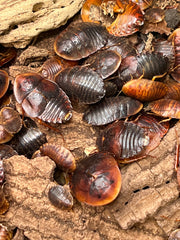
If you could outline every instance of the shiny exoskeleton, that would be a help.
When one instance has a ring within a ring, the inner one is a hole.
[[[6,93],[9,86],[9,77],[7,72],[3,70],[0,70],[0,98],[2,98],[5,94]]]
[[[76,67],[67,68],[56,74],[55,81],[58,85],[59,87],[63,89],[70,98],[74,98],[79,100],[81,102],[88,104],[95,103],[99,101],[104,97],[105,93],[104,83],[102,78],[100,77],[98,73],[87,67],[83,66],[74,66]]]
[[[1,224],[0,225],[0,240],[11,240],[13,235],[11,230],[10,232],[7,227],[6,227]]]
[[[167,92],[164,97],[165,98],[172,99],[180,101],[180,83],[176,82],[173,82],[165,84],[167,85]]]
[[[61,123],[70,119],[72,115],[72,108],[71,103],[68,97],[61,88],[60,89],[56,83],[45,79],[41,75],[34,73],[24,73],[26,74],[21,74],[16,77],[14,84],[14,93],[16,100],[22,107],[25,112],[29,117],[36,118],[46,122]]]
[[[81,160],[78,166],[74,172],[71,181],[70,179],[70,184],[71,190],[76,199],[81,202],[94,206],[100,206],[105,205],[113,201],[118,195],[120,191],[121,187],[121,175],[120,170],[116,161],[111,155],[105,152],[98,152],[100,153],[95,153]]]
[[[119,119],[128,117],[134,115],[139,112],[142,108],[143,104],[137,100],[133,99],[129,97],[121,96],[116,96],[118,97],[105,98],[97,104],[91,105],[89,109],[84,113],[83,120],[90,124],[95,125],[104,125],[112,122]]]
[[[56,54],[68,60],[78,60],[86,57],[100,49],[106,44],[108,36],[108,32],[107,31],[104,27],[99,24],[87,22],[80,22],[75,25],[71,25],[59,34],[56,39],[54,45],[54,49]]]
[[[46,156],[47,156],[53,160],[59,168],[63,170],[63,171],[67,171],[70,172],[75,170],[76,166],[75,159],[73,155],[69,150],[62,146],[54,144],[46,143],[47,144],[43,144],[40,148],[41,155]]]
[[[72,208],[73,204],[73,197],[70,192],[69,188],[65,188],[68,186],[64,186],[58,185],[51,188],[50,189],[48,193],[48,196],[51,203],[56,207],[61,209],[65,209],[67,210]]]

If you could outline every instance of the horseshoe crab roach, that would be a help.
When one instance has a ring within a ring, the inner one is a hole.
[[[143,104],[137,100],[128,97],[122,96],[116,96],[118,97],[105,98],[96,104],[90,106],[90,108],[85,112],[83,116],[83,120],[87,122],[88,124],[97,125],[104,125],[112,122],[119,119],[128,117],[134,115],[139,112],[142,108]]]
[[[0,70],[0,98],[2,98],[5,94],[6,93],[9,86],[9,77],[7,72],[3,70]]]
[[[104,97],[105,93],[104,83],[102,78],[100,77],[98,73],[97,73],[91,69],[84,66],[74,66],[76,67],[67,68],[56,74],[55,78],[55,82],[57,83],[59,87],[63,89],[70,98],[75,98],[79,100],[84,103],[88,104],[95,103],[99,101]]]
[[[95,153],[81,160],[75,171],[74,171],[71,179],[70,180],[70,186],[72,193],[78,201],[94,206],[100,206],[105,205],[113,201],[118,195],[120,191],[121,187],[121,175],[120,170],[116,161],[111,155],[105,152],[98,152],[100,153]]]
[[[43,121],[51,123],[61,123],[70,119],[72,115],[72,108],[71,103],[68,97],[61,88],[60,89],[56,83],[45,79],[39,74],[35,73],[27,73],[18,75],[15,79],[14,86],[14,95],[17,101],[22,107],[25,112],[28,116],[33,118],[37,118]]]
[[[57,55],[68,60],[78,60],[86,57],[95,52],[103,47],[104,47],[107,42],[108,37],[108,33],[105,27],[101,26],[100,24],[84,22],[79,22],[81,23],[78,23],[74,26],[71,25],[59,34],[55,40],[54,45],[54,50]]]

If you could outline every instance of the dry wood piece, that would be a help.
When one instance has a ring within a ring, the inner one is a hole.
[[[25,1],[17,0],[11,0],[9,1],[1,1],[0,12],[0,43],[5,44],[12,45],[18,48],[23,48],[30,43],[31,39],[36,36],[40,33],[48,30],[57,28],[62,25],[66,23],[68,19],[75,15],[80,9],[84,0],[47,0],[43,1],[35,0],[29,0]]]

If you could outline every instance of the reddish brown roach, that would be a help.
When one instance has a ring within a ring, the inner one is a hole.
[[[11,240],[13,236],[12,231],[9,231],[7,227],[3,226],[4,225],[0,224],[0,240]]]
[[[167,92],[164,97],[164,98],[178,100],[176,101],[180,101],[180,83],[174,82],[169,83],[165,84],[167,85]]]
[[[154,113],[159,116],[165,117],[168,118],[173,118],[180,119],[180,101],[169,99],[161,99],[154,101],[148,104],[148,108],[146,108],[150,110]]]
[[[137,100],[128,97],[122,96],[116,96],[118,97],[105,98],[97,104],[91,105],[89,109],[85,112],[83,116],[83,120],[87,122],[88,124],[97,125],[104,125],[112,122],[119,119],[126,118],[133,115],[137,114],[142,108],[143,104]]]
[[[107,42],[108,37],[108,33],[105,27],[101,26],[100,24],[84,22],[79,22],[81,23],[78,23],[74,26],[71,25],[66,29],[59,34],[56,39],[54,43],[54,49],[56,54],[68,60],[78,60],[86,57],[95,52],[103,47],[104,47]]]
[[[17,53],[17,50],[15,48],[7,47],[3,47],[1,44],[0,46],[0,67],[9,62],[16,57]]]
[[[100,77],[98,73],[97,73],[91,69],[85,66],[74,66],[76,67],[67,68],[56,74],[55,81],[57,83],[59,87],[63,89],[70,98],[74,98],[79,100],[84,103],[88,104],[95,103],[99,101],[104,97],[105,93],[104,83],[102,78]]]
[[[40,151],[42,156],[47,156],[53,160],[59,168],[63,170],[63,171],[70,172],[74,171],[76,167],[75,159],[73,155],[69,150],[62,146],[57,145],[55,144],[45,143],[40,147]]]
[[[177,29],[173,31],[173,33],[169,36],[168,41],[171,41],[174,47],[175,54],[175,58],[174,69],[171,73],[171,75],[174,79],[175,80],[179,82],[180,82],[180,28],[177,28]]]
[[[145,20],[146,20],[151,23],[158,23],[162,21],[163,21],[163,20],[165,16],[164,10],[160,8],[156,7],[157,8],[151,8],[146,10],[145,15]]]
[[[36,73],[24,73],[26,74],[21,74],[16,77],[14,84],[14,93],[16,100],[22,107],[25,112],[29,117],[36,118],[46,122],[61,123],[70,119],[72,115],[72,108],[71,103],[69,99],[62,89],[60,89],[56,83],[45,79],[40,75]]]
[[[90,68],[91,68],[95,71],[104,79],[110,76],[119,68],[121,61],[121,56],[116,52],[111,50],[105,49],[106,50],[99,51],[91,55],[87,59],[84,63],[84,65],[86,65]]]
[[[9,86],[9,77],[7,72],[3,70],[0,70],[0,98],[2,98],[5,94],[6,93]]]
[[[98,152],[100,153],[95,153],[81,160],[79,164],[74,172],[70,181],[70,186],[73,194],[78,201],[94,206],[100,206],[105,205],[113,201],[118,195],[120,191],[121,187],[121,174],[116,161],[112,156],[107,153],[103,152]]]
[[[138,31],[140,26],[142,26],[144,23],[144,17],[142,12],[139,6],[135,3],[129,2],[130,3],[126,6],[125,10],[122,14],[118,14],[118,15],[115,20],[107,29],[109,33],[114,35],[117,36],[127,36],[132,34]]]
[[[40,73],[41,73],[43,77],[49,80],[55,81],[54,80],[54,78],[56,74],[57,73],[63,69],[67,67],[73,66],[77,64],[77,62],[75,61],[68,61],[62,58],[58,57],[51,57],[51,58],[45,61],[42,66],[39,72]]]
[[[167,88],[166,84],[162,83],[163,82],[154,81],[146,79],[136,79],[128,81],[126,84],[123,85],[122,90],[124,94],[128,96],[136,99],[140,101],[153,101],[159,99],[161,99],[167,92]]]

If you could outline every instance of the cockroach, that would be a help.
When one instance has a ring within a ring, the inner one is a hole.
[[[63,69],[67,67],[73,66],[77,64],[77,61],[68,61],[62,58],[54,56],[44,62],[42,66],[39,71],[39,72],[44,78],[49,80],[54,81],[54,78],[56,74],[57,73]]]
[[[0,190],[0,215],[6,213],[9,208],[9,203],[5,197],[5,195],[3,191],[3,187],[1,185]]]
[[[47,142],[46,135],[40,131],[40,130],[35,123],[35,122],[30,119],[25,119],[24,121],[24,125],[19,133],[17,133],[13,139],[9,142],[9,144],[14,150],[18,152],[19,155],[24,155],[28,158],[31,158],[34,152],[38,150],[40,147],[42,145]]]
[[[167,88],[166,84],[162,83],[163,82],[154,81],[142,78],[143,79],[137,79],[131,80],[124,84],[122,88],[122,92],[126,95],[130,97],[134,98],[140,101],[153,101],[159,99],[161,99],[167,92]]]
[[[70,98],[74,98],[79,100],[81,102],[88,104],[95,103],[99,101],[104,97],[105,93],[104,83],[102,78],[100,77],[98,73],[97,73],[91,69],[85,66],[74,66],[76,67],[67,68],[56,74],[55,81],[57,83],[59,87],[63,89]]]
[[[35,73],[27,73],[18,75],[15,79],[14,86],[14,93],[16,100],[22,107],[24,111],[29,117],[33,118],[37,118],[45,122],[54,123],[61,123],[70,119],[72,115],[72,108],[71,103],[68,97],[62,89],[60,89],[56,83],[45,79],[39,74]]]
[[[113,201],[118,195],[120,191],[121,187],[121,173],[117,163],[115,159],[111,155],[106,152],[99,152],[91,155],[81,160],[75,171],[74,171],[71,179],[70,180],[70,186],[72,193],[77,200],[86,204],[94,206],[100,206],[105,205]]]
[[[17,50],[15,48],[11,47],[5,47],[1,45],[0,46],[0,67],[4,65],[9,62],[15,58],[17,54]]]
[[[3,226],[4,225],[0,224],[0,240],[11,240],[13,236],[12,231],[9,231],[7,227]]]
[[[2,98],[4,96],[8,89],[9,85],[9,77],[7,72],[3,70],[0,70],[0,98]]]
[[[71,172],[75,170],[76,166],[75,159],[73,155],[69,150],[62,146],[54,144],[46,143],[40,147],[40,151],[42,156],[47,156],[53,160],[59,168],[65,171]]]
[[[180,82],[180,28],[177,28],[177,29],[173,31],[173,33],[169,36],[168,41],[171,41],[174,47],[175,55],[175,59],[174,68],[171,73],[172,78],[178,82]]]
[[[179,101],[180,101],[180,83],[176,82],[173,82],[165,84],[167,85],[167,92],[163,98],[172,99]]]
[[[146,130],[146,129],[143,128],[132,122],[125,122],[120,120],[109,125],[104,129],[97,141],[97,144],[100,151],[106,151],[112,154],[119,162],[126,163],[132,162],[136,160],[140,159],[146,156],[148,152],[147,153],[146,149],[150,142],[150,139]]]
[[[108,35],[107,29],[99,24],[89,22],[81,22],[74,25],[76,26],[71,25],[59,34],[56,39],[54,43],[54,50],[56,54],[68,60],[78,60],[86,57],[100,49],[107,43]]]
[[[4,126],[0,124],[0,144],[9,142],[13,137],[13,134],[9,133],[5,130]]]
[[[89,109],[85,112],[83,116],[83,120],[87,122],[88,124],[97,125],[104,125],[112,122],[119,119],[126,118],[128,117],[136,114],[142,109],[143,105],[140,101],[124,96],[116,96],[118,97],[105,98],[96,104],[91,105]]]
[[[157,7],[155,8],[151,8],[146,10],[145,15],[145,20],[151,23],[158,23],[162,21],[163,21],[164,17],[165,17],[165,13],[163,9]]]
[[[85,62],[84,61],[84,65],[86,65],[90,68],[91,68],[95,71],[104,79],[105,79],[113,74],[119,68],[121,61],[121,57],[116,51],[108,50],[110,49],[106,49],[97,52],[89,56]]]
[[[165,117],[170,119],[173,118],[180,119],[180,101],[169,99],[160,99],[149,103],[147,109],[151,110],[154,113],[159,116]]]
[[[129,3],[126,7],[124,12],[122,14],[118,14],[118,15],[115,20],[107,29],[109,33],[114,35],[117,36],[127,36],[132,34],[138,31],[140,26],[142,26],[144,23],[144,17],[142,12],[140,8],[136,3],[130,2]]]
[[[70,192],[70,190],[66,185],[64,186],[58,185],[51,188],[50,189],[48,193],[48,196],[51,203],[56,207],[62,209],[68,210],[72,208],[73,206],[73,197]]]

